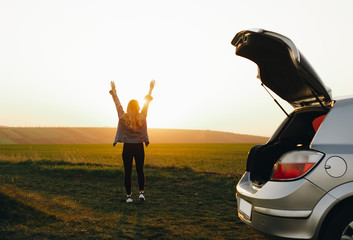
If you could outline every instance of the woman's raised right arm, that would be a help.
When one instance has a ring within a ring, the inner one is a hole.
[[[155,80],[152,80],[150,83],[150,88],[148,94],[145,98],[146,102],[143,107],[141,111],[141,113],[142,113],[146,116],[147,116],[147,112],[148,110],[149,104],[152,100],[153,99],[152,94],[152,90],[153,90],[156,83]]]
[[[115,84],[114,81],[111,81],[110,86],[111,84],[111,90],[108,92],[111,94],[115,104],[118,114],[119,118],[124,114],[123,108],[117,95],[116,90]]]

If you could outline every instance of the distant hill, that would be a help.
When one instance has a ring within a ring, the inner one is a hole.
[[[0,144],[99,144],[112,143],[115,136],[116,128],[106,128],[91,127],[87,128],[81,127],[0,127]],[[204,130],[163,129],[148,129],[149,135],[151,143],[265,143],[268,139],[268,137],[255,136],[253,135],[238,134],[227,132]]]

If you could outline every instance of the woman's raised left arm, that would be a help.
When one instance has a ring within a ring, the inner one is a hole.
[[[116,90],[115,84],[114,81],[111,81],[110,86],[111,84],[111,90],[108,92],[111,94],[115,104],[118,114],[119,118],[124,114],[123,108],[117,95]]]

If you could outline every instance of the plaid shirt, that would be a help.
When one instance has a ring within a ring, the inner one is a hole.
[[[141,127],[135,132],[132,131],[121,121],[120,120],[124,113],[124,111],[116,92],[112,91],[112,95],[118,114],[119,120],[117,128],[117,130],[115,138],[113,145],[114,147],[118,142],[127,143],[145,143],[147,147],[149,143],[149,140],[147,130],[147,124],[146,120],[149,103],[151,102],[153,98],[152,97],[148,95],[145,97],[146,101],[141,111],[141,114],[143,118],[145,118]]]

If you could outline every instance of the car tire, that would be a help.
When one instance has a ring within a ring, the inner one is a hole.
[[[353,207],[351,202],[349,205],[345,205],[341,207],[338,209],[334,210],[335,212],[329,218],[324,225],[322,230],[320,234],[320,238],[318,239],[327,240],[344,240],[353,239]]]

